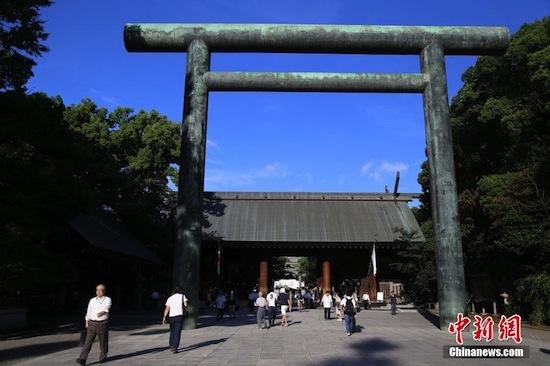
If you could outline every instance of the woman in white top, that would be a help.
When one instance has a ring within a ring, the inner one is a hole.
[[[170,325],[170,338],[169,343],[172,353],[177,353],[180,341],[181,333],[183,322],[184,312],[186,312],[187,302],[188,301],[185,295],[183,295],[181,290],[179,287],[175,287],[172,295],[167,300],[165,304],[165,309],[162,323],[166,325],[167,317]]]

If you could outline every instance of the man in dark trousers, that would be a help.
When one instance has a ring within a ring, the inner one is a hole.
[[[107,296],[105,296],[106,291],[106,287],[103,283],[96,286],[96,297],[90,299],[85,317],[86,327],[86,337],[79,357],[75,362],[84,366],[96,336],[98,337],[101,352],[99,362],[102,363],[106,362],[108,350],[108,325],[109,311],[111,307],[111,299]]]
[[[390,294],[391,315],[395,315],[397,311],[397,299],[395,294],[393,291]]]

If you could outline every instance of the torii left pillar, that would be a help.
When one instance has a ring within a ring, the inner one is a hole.
[[[178,204],[176,213],[177,229],[174,258],[174,285],[180,286],[188,299],[188,319],[184,323],[184,329],[192,329],[196,328],[198,317],[200,266],[201,240],[202,201],[204,182],[205,152],[208,97],[208,89],[203,77],[210,67],[210,52],[205,42],[201,40],[193,40],[188,46],[185,83],[183,120],[181,140],[181,153],[179,175]]]

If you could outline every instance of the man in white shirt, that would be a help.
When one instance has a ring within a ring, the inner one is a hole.
[[[100,358],[99,363],[103,363],[106,362],[108,350],[108,321],[110,308],[112,303],[110,298],[106,296],[105,297],[106,287],[103,283],[96,286],[96,297],[90,299],[85,317],[86,336],[82,350],[80,355],[76,362],[81,365],[85,364],[94,341],[97,335],[99,340],[100,348]]]
[[[267,306],[267,301],[263,296],[262,292],[259,292],[258,295],[257,299],[255,301],[255,306],[257,309],[257,319],[258,327],[259,329],[270,328],[269,323],[266,322],[265,317],[265,310]]]
[[[357,311],[357,303],[349,293],[342,298],[341,304],[342,310],[344,314],[345,325],[345,329],[348,336],[350,336],[353,331],[354,325],[354,321],[355,315]]]
[[[170,335],[169,342],[171,353],[177,353],[180,342],[182,326],[183,324],[184,313],[186,310],[188,300],[179,287],[175,287],[172,295],[166,300],[162,324],[166,324],[166,320],[168,319],[170,326]]]
[[[323,306],[324,310],[324,316],[325,320],[329,320],[331,319],[330,315],[332,306],[333,306],[333,300],[332,296],[328,290],[327,290],[322,298],[320,302]]]
[[[363,306],[365,310],[367,310],[369,306],[370,302],[370,297],[368,293],[369,292],[364,292],[362,296]]]
[[[277,303],[277,299],[278,297],[276,292],[275,291],[271,291],[271,292],[267,294],[266,299],[268,304],[269,310],[269,322],[270,326],[274,326],[275,324],[276,313]]]

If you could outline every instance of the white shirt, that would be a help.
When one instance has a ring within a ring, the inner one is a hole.
[[[187,302],[188,300],[185,295],[179,293],[175,293],[167,299],[165,305],[169,307],[169,317],[180,316],[178,315],[183,315],[183,306],[187,306]]]
[[[323,305],[324,308],[331,308],[333,303],[333,300],[331,295],[329,294],[325,294],[322,299],[321,301]]]
[[[267,303],[265,298],[263,297],[258,297],[255,302],[255,306],[258,307],[265,307]]]
[[[370,301],[370,297],[368,293],[364,293],[362,297],[362,300]]]
[[[99,321],[103,321],[108,319],[109,311],[112,303],[110,297],[104,296],[101,298],[95,297],[90,299],[85,317],[85,320]],[[101,312],[105,312],[105,314],[99,317],[96,315]]]
[[[353,298],[346,296],[342,299],[341,304],[341,305],[345,310],[345,308],[347,301],[351,300],[354,308],[355,306],[356,308],[356,302]]]
[[[266,299],[267,297],[268,306],[272,307],[276,306],[277,296],[275,293],[276,292],[271,292],[267,294]]]

